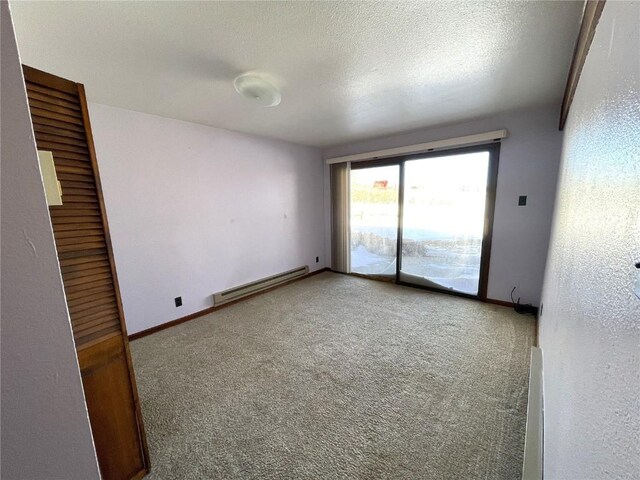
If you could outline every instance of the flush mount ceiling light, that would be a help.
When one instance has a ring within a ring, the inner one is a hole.
[[[263,75],[257,73],[249,72],[236,77],[233,83],[236,90],[239,94],[263,106],[268,107],[277,106],[281,101],[281,93],[277,87]]]

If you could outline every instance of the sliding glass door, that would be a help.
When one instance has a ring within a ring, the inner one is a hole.
[[[351,170],[350,181],[350,192],[351,197],[350,212],[351,272],[356,273],[392,277],[396,277],[398,216],[399,180],[399,166],[394,164],[389,166],[358,169]]]
[[[485,299],[497,172],[498,144],[486,146],[465,148],[454,151],[426,154],[378,162],[373,166],[353,164],[351,173],[350,196],[351,271],[360,274],[392,277],[400,283]]]
[[[475,296],[479,294],[482,250],[490,152],[482,151],[457,155],[437,156],[406,161],[404,165],[403,181],[404,189],[399,281],[439,289],[449,290]]]

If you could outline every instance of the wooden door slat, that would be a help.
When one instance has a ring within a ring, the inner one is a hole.
[[[76,284],[88,283],[88,282],[93,280],[80,281],[72,283],[71,282],[79,279],[94,278],[94,276],[110,273],[110,266],[106,266],[102,265],[94,266],[96,264],[83,264],[81,265],[76,265],[64,268],[75,268],[75,270],[65,272],[64,278],[66,283],[64,284],[70,287]],[[108,279],[108,276],[103,277]]]
[[[36,107],[31,107],[31,111],[34,116],[41,118],[45,118],[55,120],[69,124],[79,126],[83,129],[83,124],[82,117],[78,118],[78,117],[62,113],[55,112]]]
[[[89,207],[81,207],[68,205],[64,204],[60,206],[51,206],[50,211],[52,218],[56,218],[71,216],[82,216],[86,215],[89,216],[96,215],[100,215],[100,205],[96,202],[92,202]]]
[[[69,232],[79,232],[81,235],[83,231],[88,230],[102,229],[103,227],[100,222],[96,222],[92,223],[90,222],[88,223],[62,224],[56,223],[53,227],[54,233]]]
[[[34,125],[47,126],[51,127],[55,127],[61,132],[69,132],[84,133],[84,129],[78,125],[69,123],[39,115],[33,115],[32,117]]]
[[[103,281],[107,281],[111,282],[111,278],[110,271],[106,273],[100,273],[89,275],[83,277],[68,279],[68,280],[63,278],[63,282],[65,287],[71,289],[71,291],[78,291],[89,288],[89,285],[92,285],[96,282]]]
[[[27,91],[31,90],[37,92],[43,93],[50,96],[68,101],[79,105],[79,96],[75,93],[71,93],[50,88],[28,80],[27,79],[26,86]]]
[[[60,180],[63,189],[79,189],[92,192],[92,194],[98,194],[94,184],[92,183],[80,182],[72,180],[64,180],[66,179]]]
[[[91,260],[90,261],[72,264],[65,265],[61,264],[61,271],[66,274],[70,274],[65,277],[71,278],[75,278],[77,276],[68,276],[75,272],[87,272],[96,268],[102,268],[100,267],[110,266],[110,264],[107,260],[95,259],[95,256],[90,256]],[[72,239],[64,239],[67,240],[74,240]],[[85,258],[83,257],[75,257],[78,258]]]
[[[65,287],[77,287],[86,284],[90,284],[93,282],[101,280],[111,280],[111,273],[102,273],[100,274],[96,274],[79,278],[75,278],[67,280],[63,279]]]
[[[84,132],[77,130],[73,130],[61,129],[57,126],[50,125],[46,123],[40,123],[33,121],[34,131],[36,134],[41,133],[50,134],[56,137],[61,138],[66,138],[80,140],[84,143],[85,139]]]
[[[74,328],[82,324],[98,319],[102,318],[107,315],[112,315],[117,317],[117,309],[115,304],[111,307],[101,307],[98,311],[86,312],[81,312],[74,315],[74,318],[72,318],[72,324]]]
[[[110,263],[106,260],[97,260],[85,263],[69,265],[65,266],[61,266],[61,272],[64,274],[69,274],[75,272],[82,272],[102,267],[110,267]]]
[[[114,318],[118,318],[117,312],[117,308],[116,303],[114,298],[113,301],[108,303],[103,303],[93,306],[78,310],[77,309],[82,307],[73,307],[76,308],[71,314],[73,319],[73,322],[76,326],[82,323],[82,319],[90,317],[102,315],[103,316],[109,313],[113,314]]]
[[[107,299],[107,298],[111,299],[115,302],[116,300],[113,294],[110,290],[112,289],[105,286],[105,290],[73,299],[68,299],[68,304],[70,308],[79,306],[99,300],[104,298]]]
[[[95,218],[99,218],[100,209],[86,208],[70,208],[66,210],[51,211],[51,218],[62,223],[69,223],[65,221],[71,218],[76,218],[85,219],[84,222],[76,222],[79,223],[91,223],[95,221]]]
[[[76,118],[82,121],[82,112],[78,109],[72,109],[65,106],[59,105],[38,99],[32,96],[29,96],[29,104],[35,109],[47,111],[53,113],[70,117]]]
[[[72,199],[67,199],[63,193],[62,199],[65,204],[71,208],[80,209],[87,209],[91,210],[95,208],[99,210],[99,206],[94,202],[83,202]]]
[[[119,328],[118,317],[114,316],[115,317],[101,319],[101,321],[96,321],[93,323],[88,323],[78,327],[77,332],[77,338],[82,339],[91,334],[100,331],[111,330],[111,327],[116,326],[114,327]]]
[[[119,326],[113,326],[89,335],[85,335],[77,337],[74,337],[77,348],[79,353],[86,351],[91,347],[93,347],[99,344],[112,339],[116,339],[120,340],[122,337],[122,333]],[[142,476],[130,477],[137,479],[142,478]],[[90,417],[91,419],[91,412]]]
[[[92,172],[92,168],[90,162],[87,160],[62,158],[53,151],[54,156],[58,156],[55,161],[55,165],[58,169],[61,166],[77,168],[83,169],[83,174],[88,174],[88,172]]]
[[[74,145],[57,141],[47,140],[40,140],[38,143],[38,149],[57,151],[59,155],[64,152],[68,152],[81,154],[85,156],[87,162],[90,161],[89,157],[89,153],[86,145]]]
[[[57,240],[61,239],[65,239],[81,237],[94,236],[104,236],[104,231],[100,228],[94,228],[96,229],[91,229],[77,230],[79,229],[57,231],[55,235]]]
[[[65,287],[65,292],[68,299],[75,300],[82,298],[87,297],[96,293],[108,291],[113,291],[113,285],[110,279],[83,284],[79,287]]]
[[[108,253],[106,248],[98,248],[96,249],[86,250],[75,252],[71,252],[59,253],[59,257],[62,265],[62,260],[65,260],[73,258],[86,257],[96,255],[103,255],[101,254],[107,255]]]
[[[97,266],[99,267],[88,268],[76,270],[77,271],[67,272],[65,275],[65,279],[72,280],[72,279],[83,278],[94,275],[99,274],[106,273],[110,273],[110,266]]]
[[[66,258],[60,261],[61,268],[71,268],[75,267],[82,268],[88,268],[86,266],[100,263],[109,262],[109,258],[105,255],[96,255],[88,253],[84,255],[71,258]]]
[[[93,274],[104,273],[110,269],[110,265],[101,265],[98,263],[87,264],[73,265],[65,267],[63,272],[65,279],[70,280],[89,276]],[[101,269],[100,271],[96,271],[96,269]],[[90,271],[92,273],[86,273]]]
[[[61,266],[66,267],[66,266],[77,265],[85,263],[90,263],[104,261],[109,261],[108,255],[99,253],[93,254],[88,254],[76,257],[62,259],[60,262]]]
[[[74,324],[74,330],[80,331],[93,325],[111,322],[116,323],[119,319],[115,303],[112,307],[106,306],[100,306],[100,311],[94,312],[86,311],[76,315],[76,318]]]
[[[97,204],[97,198],[93,195],[81,194],[83,195],[77,195],[66,192],[64,192],[64,200],[67,204],[76,203],[93,203]]]
[[[116,305],[116,298],[112,295],[105,295],[107,296],[98,297],[89,301],[81,303],[76,303],[72,305],[69,305],[70,310],[73,314],[106,305]]]
[[[90,158],[89,154],[83,153],[79,153],[61,150],[54,150],[54,158],[62,159],[75,160],[83,162],[87,162],[90,163]]]
[[[56,219],[56,227],[60,227],[60,228],[66,224],[73,226],[77,224],[90,224],[92,225],[100,223],[101,217],[97,216],[77,217],[61,217]]]
[[[84,175],[88,174],[91,170],[83,166],[73,166],[61,164],[55,165],[56,173],[59,174],[64,173]]]
[[[27,94],[29,99],[29,103],[34,100],[57,106],[63,107],[69,109],[74,110],[81,114],[81,109],[78,104],[77,99],[74,101],[65,100],[47,93],[36,90],[28,85],[27,90]]]
[[[90,322],[96,323],[102,319],[109,317],[113,318],[115,322],[119,322],[119,320],[115,298],[112,303],[100,304],[92,307],[88,307],[83,310],[74,311],[72,323],[75,331],[83,325]]]
[[[97,248],[103,248],[107,246],[103,240],[98,242],[93,242],[81,243],[73,245],[63,245],[58,247],[58,252],[63,253],[73,251],[81,252],[82,251],[88,251],[93,250]]]
[[[60,227],[64,224],[97,224],[101,223],[101,217],[98,215],[89,215],[85,217],[60,217],[56,219],[55,227]]]
[[[70,173],[63,172],[58,174],[58,179],[62,182],[66,180],[70,181],[86,183],[92,185],[94,184],[94,180],[91,176],[87,175],[72,174]]]
[[[91,197],[97,201],[97,195],[96,191],[90,188],[76,188],[68,186],[65,187],[65,185],[61,183],[63,190],[67,196],[84,196]]]
[[[35,131],[35,135],[39,145],[46,143],[50,143],[64,145],[68,145],[83,148],[87,148],[86,142],[81,138],[76,138],[48,133],[39,131]]]

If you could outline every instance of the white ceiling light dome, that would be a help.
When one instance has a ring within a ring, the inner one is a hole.
[[[272,107],[281,104],[281,92],[267,76],[263,74],[255,72],[248,72],[240,75],[234,79],[234,87],[239,94],[265,107]]]

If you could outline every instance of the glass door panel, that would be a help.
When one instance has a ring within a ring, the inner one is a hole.
[[[409,160],[404,163],[403,187],[404,186],[401,251],[399,281],[412,284],[453,291],[476,296],[479,292],[482,245],[485,220],[485,209],[490,153],[486,151],[453,155],[427,157],[423,159]]]
[[[399,181],[399,165],[352,169],[350,175],[350,200],[351,272],[370,275],[377,275],[395,277],[396,273],[398,217]]]

